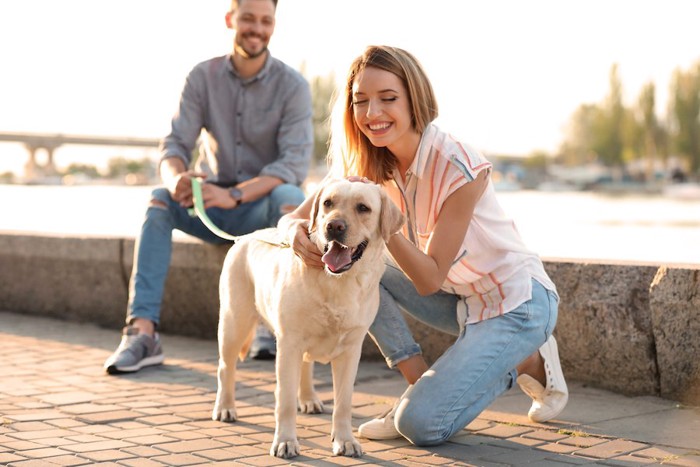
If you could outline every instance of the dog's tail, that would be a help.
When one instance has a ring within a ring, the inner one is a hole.
[[[246,338],[242,347],[239,354],[239,359],[241,362],[245,361],[247,355],[249,351],[256,332],[256,326],[251,326],[251,330]]]

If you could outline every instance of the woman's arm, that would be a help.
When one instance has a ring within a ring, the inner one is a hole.
[[[488,171],[484,170],[478,174],[476,179],[462,186],[446,199],[443,205],[434,229],[431,233],[427,246],[427,252],[423,253],[402,235],[393,235],[387,244],[390,252],[397,263],[414,284],[418,292],[422,295],[429,295],[439,291],[462,244],[473,215],[476,204],[482,195],[488,183]]]

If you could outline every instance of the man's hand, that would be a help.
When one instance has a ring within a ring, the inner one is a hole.
[[[228,188],[223,188],[210,183],[202,183],[202,196],[205,209],[213,207],[217,207],[225,209],[232,209],[237,206],[237,202],[230,194]]]
[[[191,180],[194,177],[206,178],[206,174],[193,171],[187,169],[183,161],[177,157],[169,157],[162,160],[159,167],[159,171],[164,184],[170,193],[172,199],[183,207],[188,208],[193,206]]]
[[[188,208],[193,206],[193,198],[191,182],[192,178],[197,177],[204,178],[207,174],[191,171],[185,171],[164,179],[166,186],[170,193],[172,198],[182,206]]]

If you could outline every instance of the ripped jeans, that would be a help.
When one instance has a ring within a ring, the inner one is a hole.
[[[208,229],[199,218],[190,216],[187,208],[182,207],[172,199],[166,188],[156,188],[152,193],[151,199],[160,202],[166,206],[149,205],[143,225],[135,246],[133,269],[129,287],[129,297],[126,320],[127,324],[136,318],[146,318],[159,325],[162,299],[166,277],[170,265],[172,249],[172,230],[177,229],[207,242],[215,244],[225,244],[230,242],[217,236]],[[275,226],[283,214],[282,210],[285,205],[297,206],[303,202],[305,198],[302,188],[289,184],[278,185],[269,195],[253,202],[245,203],[234,209],[211,208],[206,211],[211,220],[221,229],[235,236],[247,234],[259,229]]]
[[[517,379],[516,366],[532,354],[546,341],[553,331],[558,316],[558,298],[555,292],[546,289],[537,281],[532,281],[532,298],[508,313],[473,324],[467,324],[462,332],[456,318],[458,296],[441,291],[428,296],[419,295],[412,283],[399,268],[388,264],[380,284],[380,303],[377,315],[369,331],[390,367],[421,353],[403,316],[401,309],[426,325],[455,336],[456,340],[445,352],[401,397],[395,417],[395,426],[400,433],[415,445],[424,446],[441,444],[470,423],[499,396],[512,387]]]

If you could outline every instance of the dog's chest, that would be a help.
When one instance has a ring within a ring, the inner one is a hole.
[[[357,334],[364,335],[364,331],[360,333],[345,333],[321,337],[317,336],[310,337],[306,342],[308,344],[302,358],[306,361],[317,361],[324,364],[330,362],[338,356],[344,353],[349,349],[358,346]]]
[[[344,308],[340,307],[335,309],[317,309],[306,317],[303,322],[297,323],[296,330],[302,338],[302,346],[305,352],[304,359],[308,361],[315,360],[323,363],[327,363],[350,348],[360,345],[373,318],[373,312],[363,307]]]

